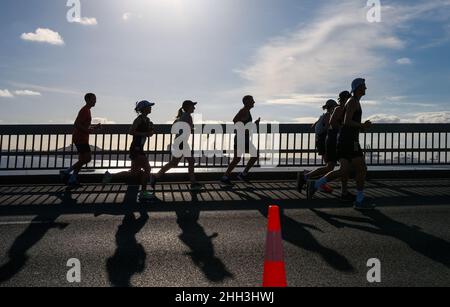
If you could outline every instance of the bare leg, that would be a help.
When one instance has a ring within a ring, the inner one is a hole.
[[[247,174],[257,161],[258,159],[258,157],[251,157],[248,162],[246,168],[244,170],[244,174]]]
[[[192,184],[197,183],[195,176],[195,159],[193,157],[189,157],[185,159],[189,160],[188,161],[188,165],[189,177],[190,181]]]
[[[328,162],[326,165],[326,166],[319,168],[306,174],[307,177],[310,178],[318,178],[327,174],[333,171],[336,165],[334,162]]]
[[[174,167],[178,166],[178,165],[181,160],[181,158],[177,158],[173,157],[171,161],[162,167],[160,171],[155,175],[156,178],[160,178],[161,177],[168,171]]]
[[[239,163],[241,161],[241,157],[235,156],[229,166],[224,176],[229,177],[230,177],[232,172]]]
[[[84,165],[88,164],[92,160],[91,153],[81,153],[83,154],[79,154],[79,156],[78,161],[74,164],[73,168],[74,172],[74,175],[77,176],[81,170]]]

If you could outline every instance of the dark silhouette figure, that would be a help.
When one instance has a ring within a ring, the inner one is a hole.
[[[176,211],[177,218],[177,222],[182,231],[179,237],[184,244],[190,248],[191,252],[188,253],[195,265],[197,265],[203,272],[208,280],[218,283],[223,281],[227,278],[232,278],[233,276],[227,269],[221,260],[215,256],[214,246],[212,240],[218,236],[218,234],[207,235],[203,227],[197,223],[200,215],[200,210],[195,206],[190,206]],[[193,192],[193,200],[197,197]]]
[[[120,287],[130,287],[130,280],[133,275],[144,271],[146,262],[146,253],[142,245],[138,243],[135,236],[140,232],[147,222],[149,218],[147,214],[141,213],[140,217],[136,219],[133,213],[128,213],[125,216],[116,234],[116,240],[117,248],[114,255],[108,259],[106,265],[109,279],[113,286]]]
[[[16,238],[8,253],[9,261],[0,267],[0,284],[10,280],[15,275],[21,271],[26,264],[29,258],[27,252],[43,238],[51,228],[64,229],[69,224],[63,223],[57,223],[55,222],[59,215],[59,212],[47,215],[39,215],[34,218],[24,232]]]
[[[450,267],[450,243],[440,238],[424,232],[417,226],[410,226],[394,220],[377,210],[364,212],[362,214],[366,217],[353,217],[334,215],[316,210],[311,210],[332,225],[339,228],[346,227],[379,235],[388,236],[392,237],[401,241],[408,245],[411,249],[434,261],[442,264],[448,268]],[[367,223],[369,226],[353,224],[353,223]]]

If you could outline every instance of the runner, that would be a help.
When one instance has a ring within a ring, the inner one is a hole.
[[[151,184],[154,190],[155,189],[156,181],[159,179],[167,172],[178,165],[183,157],[188,161],[188,167],[189,177],[191,184],[191,190],[201,190],[202,186],[201,184],[197,182],[195,175],[195,158],[190,154],[192,153],[186,138],[186,141],[182,142],[180,148],[172,148],[172,152],[173,156],[170,162],[163,166],[159,172],[152,178]],[[183,122],[187,124],[190,129],[188,137],[192,134],[194,127],[192,116],[196,108],[197,103],[190,100],[184,101],[182,106],[179,110],[176,119],[174,123]],[[175,152],[179,152],[180,150],[184,152],[189,152],[189,156],[186,156],[182,153],[174,155]],[[180,132],[176,134],[176,138],[180,137],[182,133]]]
[[[318,178],[331,171],[335,168],[337,162],[335,150],[336,152],[336,144],[332,145],[332,139],[327,136],[334,131],[330,125],[330,120],[334,110],[338,105],[335,100],[328,100],[322,108],[326,113],[322,114],[318,120],[313,126],[316,136],[316,148],[319,154],[323,159],[326,164],[325,166],[314,170],[310,172],[304,171],[298,173],[297,180],[297,188],[300,194],[307,179]],[[333,189],[326,184],[319,188],[326,193],[332,193]]]
[[[256,148],[252,143],[250,137],[250,133],[247,129],[245,132],[245,148],[244,152],[241,148],[238,148],[238,136],[236,133],[234,140],[234,157],[228,168],[226,172],[220,180],[222,184],[229,186],[233,185],[230,178],[232,172],[241,160],[242,155],[244,154],[254,153],[258,154]],[[239,123],[246,125],[253,121],[252,116],[250,110],[254,107],[255,103],[253,96],[244,96],[243,101],[244,107],[240,110],[233,120],[234,124]],[[243,172],[238,174],[237,178],[242,181],[246,181],[248,178],[248,174],[250,170],[254,165],[258,159],[258,155],[251,157],[248,162]],[[260,118],[254,122],[259,127]]]
[[[101,127],[101,123],[95,126],[91,126],[92,119],[91,110],[96,104],[96,95],[92,93],[87,93],[84,98],[86,104],[79,112],[74,124],[74,131],[72,137],[72,141],[76,148],[78,153],[78,161],[66,170],[61,170],[60,173],[61,180],[67,185],[67,189],[70,190],[81,186],[78,180],[78,175],[84,165],[88,164],[92,160],[91,153],[91,149],[89,143],[89,135],[97,129]]]
[[[362,110],[360,100],[366,93],[367,88],[364,79],[359,78],[352,81],[352,93],[353,95],[345,105],[344,123],[338,137],[338,142],[337,151],[340,158],[341,167],[340,171],[335,171],[330,173],[316,181],[309,181],[307,188],[307,196],[310,200],[320,186],[337,178],[343,174],[349,174],[350,164],[355,169],[356,175],[357,194],[354,204],[354,209],[363,210],[372,209],[376,206],[370,203],[364,196],[365,179],[367,171],[365,160],[359,141],[359,134],[360,130],[365,130],[371,127],[371,122],[367,121],[363,124],[361,123],[362,115]]]
[[[135,110],[138,116],[134,121],[130,129],[129,134],[133,136],[133,139],[129,151],[130,151],[131,167],[130,171],[121,172],[113,175],[107,171],[104,176],[103,181],[104,184],[110,183],[114,179],[136,179],[140,185],[141,183],[141,192],[139,192],[138,198],[139,202],[144,202],[153,200],[155,198],[154,194],[147,191],[147,183],[150,179],[151,175],[151,168],[147,157],[144,151],[144,146],[147,140],[147,138],[153,136],[154,132],[153,124],[147,116],[152,112],[152,107],[156,104],[145,100],[137,103],[136,104]]]

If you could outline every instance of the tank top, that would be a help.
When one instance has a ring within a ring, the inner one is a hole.
[[[340,138],[343,139],[347,140],[351,140],[359,142],[359,136],[360,128],[346,126],[344,125],[341,130],[340,133]],[[361,124],[362,118],[362,110],[360,106],[354,113],[352,119],[352,121],[356,122],[360,124]],[[344,111],[346,111],[346,108],[344,108]]]
[[[146,116],[141,114],[138,118],[140,122],[139,123],[136,129],[137,132],[144,133],[148,132],[150,128],[150,119]],[[132,147],[139,147],[143,148],[148,137],[144,136],[139,136],[133,135]]]

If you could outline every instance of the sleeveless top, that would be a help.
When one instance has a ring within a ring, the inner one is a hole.
[[[136,129],[137,132],[144,133],[148,132],[150,128],[151,123],[149,118],[148,117],[144,115],[140,115],[137,119],[141,120],[140,121]],[[147,139],[147,136],[138,136],[134,135],[133,138],[132,144],[132,148],[137,147],[143,148]]]
[[[341,128],[340,137],[341,139],[348,140],[359,142],[359,136],[360,128],[345,126],[345,125]],[[354,113],[352,119],[352,121],[359,123],[361,123],[362,119],[362,110],[360,106]]]

